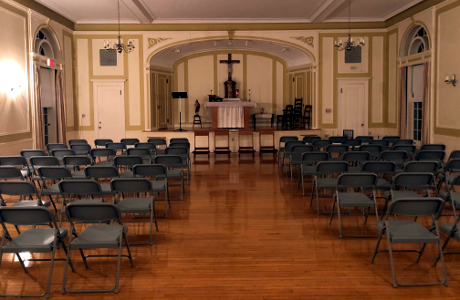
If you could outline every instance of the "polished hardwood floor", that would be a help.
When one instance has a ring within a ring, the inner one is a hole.
[[[209,165],[202,156],[193,165],[190,185],[186,187],[185,201],[173,201],[167,219],[159,219],[159,232],[155,233],[153,246],[132,246],[135,268],[131,268],[127,259],[123,260],[119,294],[61,294],[64,262],[55,262],[51,294],[52,299],[307,299],[409,299],[413,298],[432,299],[457,299],[460,291],[460,255],[451,255],[446,258],[449,287],[439,286],[407,288],[403,287],[393,288],[388,253],[378,254],[374,265],[369,262],[377,239],[339,238],[337,217],[329,226],[329,216],[317,216],[315,206],[309,207],[310,196],[303,197],[295,182],[279,171],[277,163],[268,155],[262,160],[250,156],[240,159],[233,153],[231,159],[211,156]],[[0,293],[30,293],[45,287],[49,262],[29,262],[29,275],[23,272],[19,263],[10,255],[4,255],[0,270]],[[85,269],[77,251],[72,256],[77,273],[69,273],[70,288],[83,288],[108,287],[112,285],[116,269],[116,260],[112,258],[94,258],[89,261],[90,269]],[[415,264],[415,254],[405,253],[396,254],[396,269],[400,282],[441,279],[440,267],[433,268],[431,264],[437,252],[434,246],[428,246],[419,264]],[[368,225],[363,225],[364,217],[345,217],[344,226],[348,233],[375,233],[375,218],[370,217]],[[147,239],[148,226],[129,223],[130,243]],[[459,249],[460,245],[452,241],[449,250]],[[63,251],[59,248],[58,257],[64,257]],[[161,215],[162,204],[158,204],[157,209]],[[331,199],[324,199],[321,203],[330,203]],[[387,247],[385,239],[380,247]]]

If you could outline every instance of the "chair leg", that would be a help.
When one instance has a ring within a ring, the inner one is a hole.
[[[383,232],[384,231],[380,230],[378,236],[378,237],[374,251],[370,262],[371,262],[371,264],[373,263],[376,256],[378,252],[379,245],[382,237]]]
[[[69,246],[68,250],[66,254],[66,259],[64,272],[63,281],[61,292],[63,294],[65,294],[66,289],[66,285],[68,270],[70,260],[71,244],[70,246],[71,238],[69,238]]]
[[[55,237],[53,246],[53,250],[51,255],[50,268],[49,272],[48,281],[45,294],[46,299],[49,299],[50,294],[50,290],[52,277],[53,268],[54,266],[55,254],[57,246],[57,238]]]
[[[335,197],[333,201],[333,205],[332,207],[330,220],[329,225],[333,224],[332,223],[334,213],[336,200],[335,201]],[[339,208],[338,208],[339,210],[341,209]]]
[[[391,245],[390,236],[391,235],[387,234],[387,238],[389,251],[390,261],[392,274],[393,280],[393,285],[396,289],[398,285],[396,278],[395,270],[394,269],[394,264],[393,253]]]
[[[128,257],[129,258],[131,265],[131,267],[134,268],[135,266],[133,262],[132,255],[130,249],[129,243],[127,237],[127,235],[125,234],[123,234],[123,237],[125,241],[126,247],[127,245]]]
[[[121,265],[122,243],[123,235],[123,229],[122,232],[120,234],[119,247],[117,263],[117,269],[115,286],[114,290],[115,294],[117,294],[119,290],[119,281]]]
[[[443,253],[443,249],[442,248],[440,238],[438,241],[438,246],[440,255],[442,271],[443,274],[444,284],[447,288],[448,285],[447,275],[446,272],[445,265]],[[439,232],[437,228],[436,228],[438,236],[439,238]]]
[[[447,245],[451,237],[451,235],[450,235],[446,237],[446,239],[443,244],[442,247],[441,251],[443,251]],[[437,266],[436,265],[440,258],[440,253],[439,253],[436,258],[433,264],[433,266]]]
[[[21,257],[20,258],[20,254],[18,253],[16,253],[17,257],[18,257],[18,261],[19,261],[25,273],[28,274],[28,272]]]
[[[154,192],[153,197],[152,210],[155,222],[156,230],[157,231],[159,231],[158,227],[157,218],[155,207],[156,197]]]

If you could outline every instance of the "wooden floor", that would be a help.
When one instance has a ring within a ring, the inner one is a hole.
[[[286,175],[281,174],[276,163],[268,154],[262,163],[257,156],[253,162],[251,155],[242,161],[235,155],[228,162],[223,155],[217,160],[211,155],[210,164],[202,163],[193,164],[191,182],[187,189],[185,201],[174,201],[168,218],[159,220],[159,232],[154,234],[154,246],[132,246],[135,268],[131,268],[127,259],[123,260],[119,294],[60,294],[64,262],[56,262],[51,291],[51,299],[297,299],[409,299],[413,298],[432,299],[458,299],[460,291],[460,254],[446,257],[449,287],[441,286],[393,289],[388,253],[378,254],[374,264],[369,263],[376,239],[339,239],[337,218],[329,225],[329,216],[317,216],[315,206],[309,207],[309,197],[302,197],[296,182],[291,182]],[[0,270],[0,293],[29,293],[45,286],[48,268],[48,262],[31,262],[29,268],[30,274],[24,274],[19,263],[10,255],[4,255]],[[86,270],[77,251],[72,256],[77,273],[69,273],[70,288],[91,288],[111,286],[115,275],[116,259],[94,258],[89,261],[90,269]],[[418,280],[437,280],[441,279],[439,263],[436,269],[430,265],[436,253],[434,247],[429,246],[419,264],[414,264],[415,254],[396,254],[396,263],[400,281],[407,282]],[[345,230],[349,233],[375,233],[375,219],[371,218],[368,225],[364,227],[362,217],[345,217]],[[131,242],[147,238],[147,224],[139,225],[129,224],[129,236]],[[451,251],[460,248],[454,240],[450,246]],[[58,250],[58,257],[64,257],[62,249]],[[324,199],[323,203],[330,203],[329,199]],[[387,248],[384,240],[381,247]]]

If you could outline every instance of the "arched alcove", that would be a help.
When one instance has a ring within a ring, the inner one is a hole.
[[[431,46],[428,32],[424,26],[420,24],[416,24],[409,29],[406,33],[402,42],[400,57],[410,56],[422,53],[430,50]]]
[[[56,60],[61,59],[61,53],[59,43],[55,35],[50,29],[46,27],[41,27],[38,31],[35,37],[35,41],[34,50],[35,53],[50,59],[54,59]]]

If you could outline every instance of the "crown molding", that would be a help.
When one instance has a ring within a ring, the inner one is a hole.
[[[41,14],[49,18],[54,21],[55,21],[72,30],[75,30],[75,23],[70,19],[39,3],[33,0],[11,0],[25,7]]]

